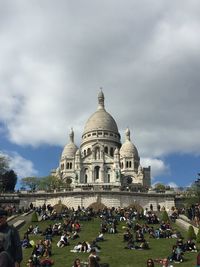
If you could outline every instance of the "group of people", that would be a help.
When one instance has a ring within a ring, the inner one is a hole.
[[[132,249],[148,249],[149,245],[145,238],[148,233],[151,238],[166,238],[173,237],[174,233],[170,223],[162,222],[160,223],[159,227],[154,228],[153,224],[157,224],[159,220],[155,214],[151,211],[143,214],[132,209],[114,209],[116,208],[100,210],[95,213],[90,209],[84,209],[78,208],[78,210],[67,210],[62,218],[63,222],[57,222],[52,225],[51,224],[42,232],[38,225],[34,226],[30,225],[27,230],[22,241],[20,241],[19,234],[17,230],[13,226],[9,226],[7,222],[7,211],[3,209],[0,209],[0,267],[20,267],[20,263],[22,260],[22,247],[27,247],[32,246],[33,250],[27,264],[28,267],[40,266],[53,265],[55,260],[51,259],[52,251],[52,240],[53,236],[60,236],[60,239],[57,245],[62,248],[63,247],[69,245],[69,240],[79,238],[79,231],[82,229],[78,218],[83,215],[86,217],[90,218],[98,216],[101,220],[100,227],[100,231],[91,243],[84,241],[78,242],[74,249],[76,251],[88,252],[88,267],[98,267],[100,258],[96,255],[100,249],[98,242],[103,241],[104,239],[104,233],[118,233],[117,224],[118,226],[118,221],[123,221],[126,223],[125,232],[123,236],[123,240],[126,244],[125,248]],[[184,243],[182,239],[176,233],[177,243],[172,247],[172,251],[168,258],[159,260],[147,259],[147,267],[153,266],[157,263],[164,267],[172,266],[172,262],[183,262],[183,253],[187,251],[197,251],[196,245],[192,240],[188,240]],[[30,234],[37,235],[43,235],[44,239],[40,240],[35,244],[30,242],[29,237]],[[147,220],[147,223],[141,225],[135,222],[135,220],[142,217]],[[50,206],[48,211],[44,206],[41,210],[41,215],[53,211]],[[81,262],[78,257],[74,262],[73,267],[81,267]],[[71,216],[67,216],[69,212]]]

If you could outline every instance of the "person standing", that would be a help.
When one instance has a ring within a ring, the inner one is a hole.
[[[13,264],[9,255],[5,250],[3,246],[4,240],[4,239],[0,237],[0,267],[14,267],[14,264]]]
[[[8,225],[7,220],[7,211],[2,209],[0,209],[0,239],[3,240],[3,247],[4,249],[8,254],[11,260],[15,267],[19,267],[23,257],[22,256],[22,249],[19,234],[16,228],[12,226]]]
[[[93,247],[93,249],[91,249],[91,252],[88,258],[88,267],[100,267],[99,260],[101,259],[96,255],[96,251]]]

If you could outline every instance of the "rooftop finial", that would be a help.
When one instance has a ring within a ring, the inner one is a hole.
[[[127,128],[125,132],[125,139],[129,141],[130,141],[130,131],[128,127]]]
[[[71,131],[69,135],[70,141],[72,143],[74,143],[74,132],[72,127],[71,126]]]
[[[100,87],[100,91],[98,95],[98,102],[99,106],[98,104],[98,111],[100,109],[104,109],[104,95],[102,89],[102,87]]]

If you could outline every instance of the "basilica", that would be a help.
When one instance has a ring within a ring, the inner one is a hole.
[[[123,143],[121,143],[121,137],[116,123],[112,116],[106,111],[104,103],[104,95],[101,89],[98,95],[98,106],[96,111],[90,116],[85,125],[83,133],[80,147],[77,147],[74,140],[74,131],[72,129],[69,135],[69,142],[65,146],[62,152],[58,168],[52,171],[52,174],[65,182],[73,188],[84,186],[94,186],[110,188],[120,188],[124,179],[129,178],[129,182],[133,185],[149,188],[151,183],[150,180],[150,166],[145,168],[140,165],[140,159],[138,151],[136,147],[131,140],[131,134],[129,129],[126,129]]]

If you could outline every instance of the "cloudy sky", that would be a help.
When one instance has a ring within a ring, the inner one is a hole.
[[[84,126],[88,118],[97,109],[97,95],[100,87],[104,88],[106,110],[116,119],[123,143],[125,127],[130,127],[132,140],[138,149],[143,166],[152,165],[152,183],[158,182],[187,186],[195,179],[200,169],[200,18],[200,0],[188,0],[165,1],[161,0],[119,0],[83,1],[53,0],[8,1],[0,0],[0,151],[11,158],[11,166],[17,173],[19,178],[29,176],[44,176],[49,174],[50,170],[58,166],[59,158],[64,145],[68,142],[69,128],[74,127],[76,144],[79,145]]]

